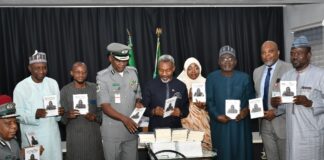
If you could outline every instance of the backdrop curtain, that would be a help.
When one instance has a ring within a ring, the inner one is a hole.
[[[0,8],[0,48],[1,58],[0,79],[1,93],[12,95],[13,89],[18,82],[29,75],[27,68],[28,64],[28,58],[36,50],[47,52],[48,62],[48,76],[56,79],[61,87],[71,81],[69,73],[72,63],[78,60],[84,61],[89,66],[89,81],[95,82],[96,72],[108,66],[106,46],[112,42],[128,43],[126,28],[132,33],[136,61],[141,84],[151,79],[154,69],[154,63],[156,44],[156,38],[155,31],[156,27],[161,27],[163,31],[161,38],[161,52],[173,55],[176,61],[176,76],[182,70],[184,61],[189,57],[194,56],[201,62],[204,76],[218,67],[218,52],[221,46],[229,44],[236,49],[238,61],[237,69],[251,74],[254,68],[261,64],[260,55],[260,46],[263,41],[270,39],[278,42],[283,58],[283,11],[281,7],[265,7],[261,8],[254,7],[250,8]]]
[[[135,55],[141,86],[153,77],[156,43],[156,37],[155,33],[156,27],[161,27],[163,31],[161,38],[161,53],[174,55],[176,63],[176,77],[181,71],[186,59],[192,56],[197,58],[201,62],[204,76],[218,68],[218,50],[224,45],[230,45],[236,49],[238,61],[237,69],[252,75],[253,69],[262,64],[260,57],[260,47],[264,40],[273,40],[277,42],[281,51],[280,57],[284,58],[283,19],[283,7],[219,8],[210,7],[196,8],[135,8],[0,8],[0,64],[0,93],[11,95],[16,84],[30,74],[27,69],[28,63],[28,57],[33,54],[35,50],[46,52],[48,60],[48,76],[56,79],[61,87],[71,81],[69,72],[74,61],[84,61],[89,67],[88,81],[95,82],[96,73],[108,66],[106,46],[112,42],[118,42],[126,44],[128,39],[126,28],[132,33]]]

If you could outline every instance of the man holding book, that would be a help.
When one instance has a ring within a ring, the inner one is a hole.
[[[96,84],[86,81],[88,72],[86,63],[80,62],[75,62],[72,66],[70,74],[73,78],[73,81],[66,85],[61,89],[60,95],[61,105],[65,108],[66,112],[62,118],[62,122],[66,125],[66,144],[67,148],[66,159],[69,160],[104,160],[103,152],[102,141],[100,130],[101,116],[101,108],[97,106],[96,95]],[[80,109],[85,109],[87,104],[88,106],[87,113],[81,115]],[[75,99],[79,94],[81,98],[84,94],[86,100],[79,99]]]
[[[311,46],[305,36],[301,36],[296,38],[291,46],[290,57],[291,62],[294,68],[285,73],[282,78],[282,81],[297,81],[297,90],[292,103],[282,103],[282,97],[272,97],[271,102],[272,106],[278,107],[280,109],[285,109],[286,113],[286,154],[286,160],[303,160],[307,159],[318,160],[323,160],[324,154],[324,105],[323,101],[324,97],[324,70],[311,64]]]
[[[98,106],[102,108],[103,113],[101,131],[102,135],[105,159],[120,160],[135,160],[138,158],[137,147],[138,143],[137,141],[138,137],[136,134],[138,125],[129,117],[133,111],[135,107],[140,108],[144,106],[140,103],[141,97],[141,92],[136,69],[137,68],[125,66],[128,64],[130,47],[119,43],[111,43],[106,47],[109,53],[107,57],[110,63],[109,67],[97,73],[97,85],[98,83],[97,96]]]
[[[36,52],[29,58],[29,63],[28,68],[31,75],[20,82],[16,86],[13,93],[14,97],[14,101],[16,105],[17,114],[21,115],[18,117],[20,124],[22,144],[20,146],[25,147],[30,146],[25,133],[34,131],[35,133],[40,145],[41,143],[46,149],[42,155],[40,159],[53,160],[62,160],[61,141],[60,133],[57,121],[60,121],[61,117],[60,116],[64,114],[64,110],[61,106],[58,110],[56,114],[58,116],[47,116],[46,104],[42,98],[49,96],[54,97],[59,103],[59,88],[57,83],[54,79],[47,77],[47,63],[46,54],[43,52]]]
[[[261,47],[261,59],[264,64],[255,69],[253,73],[254,86],[256,94],[256,97],[262,97],[264,110],[264,117],[259,120],[259,128],[262,139],[267,157],[268,160],[285,160],[286,124],[285,126],[286,116],[284,113],[279,111],[270,104],[270,100],[274,92],[279,92],[279,82],[283,74],[292,68],[291,64],[283,61],[279,59],[280,52],[277,44],[273,41],[265,41]]]
[[[170,55],[162,55],[158,60],[158,69],[159,77],[156,78],[148,82],[145,86],[143,94],[143,103],[146,108],[145,115],[150,117],[149,126],[149,131],[153,131],[156,128],[166,127],[173,128],[182,128],[181,119],[187,117],[189,110],[189,105],[188,94],[187,89],[185,84],[179,80],[175,78],[173,78],[173,74],[175,70],[175,63],[173,57]],[[174,108],[170,116],[163,118],[164,114],[170,106],[165,106],[166,100],[172,97],[177,97],[176,100],[175,105],[170,107]]]

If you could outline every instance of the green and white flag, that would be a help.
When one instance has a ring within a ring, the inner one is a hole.
[[[157,69],[158,71],[158,60],[161,55],[160,40],[160,35],[162,34],[162,30],[161,28],[157,28],[156,30],[157,38],[157,43],[156,52],[155,61],[155,65],[154,69],[153,78],[156,78],[158,74],[157,71],[158,73]]]
[[[128,66],[131,66],[136,68],[136,65],[134,55],[133,47],[132,38],[130,33],[128,29],[127,28],[128,36],[128,45],[131,49],[129,51],[129,57],[130,55]]]

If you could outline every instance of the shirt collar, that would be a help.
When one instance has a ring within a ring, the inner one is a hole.
[[[272,68],[273,71],[278,63],[279,59],[276,61],[276,62],[269,66],[266,65],[266,68]]]
[[[118,73],[112,66],[111,64],[108,68],[108,71],[113,75],[115,75],[115,73]],[[126,66],[123,72],[125,73],[128,73],[127,67]]]

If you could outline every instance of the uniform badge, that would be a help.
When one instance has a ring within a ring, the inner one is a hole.
[[[112,83],[112,87],[113,91],[119,91],[120,89],[120,84],[118,83]]]
[[[131,80],[129,83],[130,87],[132,88],[134,92],[136,92],[138,88],[138,85],[137,80],[133,79],[135,80]]]

